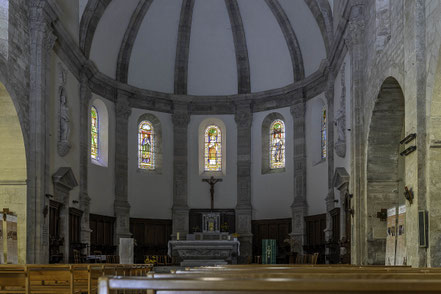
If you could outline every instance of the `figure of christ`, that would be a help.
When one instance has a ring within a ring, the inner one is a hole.
[[[213,210],[214,206],[214,185],[219,182],[222,182],[222,179],[216,179],[212,176],[208,179],[202,179],[203,182],[207,182],[210,186],[211,205],[211,210]]]

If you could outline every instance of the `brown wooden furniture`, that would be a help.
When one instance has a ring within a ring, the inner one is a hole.
[[[150,219],[130,218],[130,231],[133,235],[135,242],[134,255],[135,253],[135,263],[144,263],[144,256],[149,255],[166,255],[168,248],[168,242],[172,233],[172,220]]]
[[[96,265],[80,264],[78,265],[0,265],[0,293],[72,293],[96,293],[97,289],[97,282],[99,277],[106,275],[133,276],[146,276],[153,266],[149,265],[119,265],[115,264],[111,265]]]

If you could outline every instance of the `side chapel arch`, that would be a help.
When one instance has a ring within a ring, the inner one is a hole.
[[[9,208],[17,217],[17,223],[18,261],[8,260],[8,262],[26,263],[27,251],[27,206],[28,170],[25,143],[22,129],[15,104],[12,98],[4,85],[0,82],[0,179],[0,213],[3,208]],[[2,256],[4,252],[0,252]]]
[[[387,77],[381,86],[373,111],[369,128],[367,152],[367,186],[366,213],[365,217],[366,227],[367,245],[366,260],[368,264],[385,264],[386,242],[386,222],[377,217],[377,213],[383,209],[387,209],[398,205],[404,198],[400,192],[403,190],[404,170],[403,165],[405,160],[399,155],[400,149],[400,141],[403,135],[405,114],[404,97],[402,90],[396,79],[392,77]]]

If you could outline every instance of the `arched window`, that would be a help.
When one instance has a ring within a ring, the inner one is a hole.
[[[270,128],[270,144],[269,148],[270,154],[270,168],[273,169],[285,168],[285,125],[283,121],[279,119],[272,121]]]
[[[147,169],[151,170],[155,169],[155,155],[156,151],[155,149],[156,141],[154,129],[153,125],[150,121],[144,120],[139,124],[138,129],[138,167],[141,169]]]
[[[204,144],[204,171],[222,171],[222,135],[221,131],[219,127],[215,125],[210,125],[205,129],[204,136],[205,137]]]
[[[327,115],[325,106],[323,106],[321,116],[321,157],[322,159],[326,159],[327,155]]]
[[[99,139],[99,117],[97,109],[93,106],[91,108],[91,158],[95,160],[99,160],[100,156]]]

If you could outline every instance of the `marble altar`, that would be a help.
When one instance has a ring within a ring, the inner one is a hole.
[[[228,264],[237,264],[237,258],[240,254],[240,242],[236,240],[184,240],[180,241],[168,241],[168,256],[179,258],[181,260],[181,266],[204,266]]]

